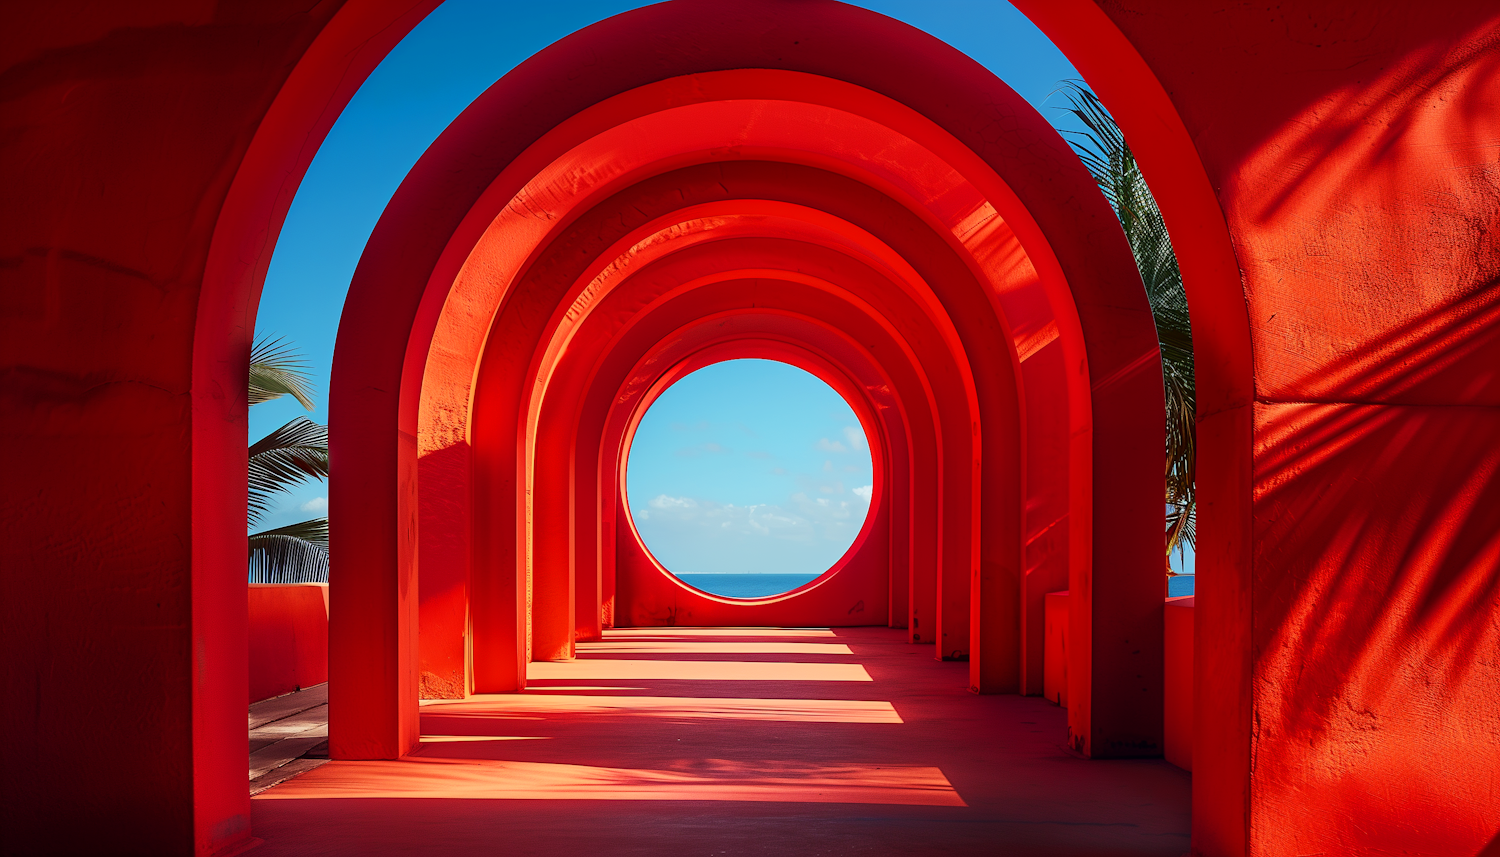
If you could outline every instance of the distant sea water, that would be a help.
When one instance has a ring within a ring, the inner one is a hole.
[[[820,574],[757,573],[731,574],[678,574],[679,578],[691,586],[706,592],[726,597],[745,598],[757,598],[781,594],[801,586],[820,576]]]
[[[745,574],[710,574],[683,574],[677,575],[681,580],[698,589],[721,596],[740,598],[757,598],[781,594],[806,584],[820,575],[810,574],[753,573]],[[1168,592],[1171,597],[1194,595],[1194,575],[1180,575],[1168,579]]]

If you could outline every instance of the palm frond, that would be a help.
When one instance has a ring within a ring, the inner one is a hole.
[[[327,428],[303,417],[298,417],[280,427],[249,447],[249,475],[247,501],[249,525],[258,524],[269,510],[271,495],[286,490],[311,478],[321,480],[328,477]]]
[[[1166,410],[1166,449],[1165,498],[1170,507],[1166,537],[1166,554],[1196,543],[1195,472],[1196,468],[1195,391],[1191,322],[1180,269],[1161,213],[1117,124],[1096,96],[1079,80],[1064,81],[1059,88],[1069,104],[1061,109],[1077,118],[1085,130],[1062,131],[1115,211],[1131,247],[1151,305],[1161,349]]]
[[[307,411],[314,409],[312,380],[307,362],[290,344],[279,338],[273,339],[265,337],[253,345],[250,361],[248,383],[248,399],[250,406],[291,394]]]
[[[249,575],[251,583],[287,583],[328,582],[328,519],[317,518],[249,535]]]
[[[1171,547],[1167,552],[1168,558],[1173,550],[1183,553],[1185,547],[1194,544],[1196,539],[1196,505],[1194,501],[1184,505],[1169,505],[1166,517],[1166,541]]]

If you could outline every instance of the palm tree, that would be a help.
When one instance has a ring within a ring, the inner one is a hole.
[[[327,428],[301,416],[283,425],[249,447],[248,526],[254,529],[269,511],[271,496],[311,478],[322,480],[328,477]],[[328,520],[323,517],[249,534],[249,570],[251,582],[324,582],[328,576]],[[305,361],[291,347],[280,340],[261,339],[252,349],[248,386],[248,400],[251,406],[289,394],[310,411],[313,407],[311,382]]]
[[[1187,301],[1178,264],[1160,211],[1119,128],[1097,97],[1079,81],[1064,81],[1060,89],[1070,104],[1063,109],[1081,121],[1085,131],[1062,130],[1117,214],[1140,271],[1154,316],[1161,348],[1166,406],[1166,450],[1165,497],[1167,506],[1166,555],[1194,545],[1196,533],[1195,460],[1195,395],[1192,338]]]

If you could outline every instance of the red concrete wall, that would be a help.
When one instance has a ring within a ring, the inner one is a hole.
[[[1500,527],[1500,288],[1495,151],[1500,138],[1500,12],[1492,2],[1312,2],[1272,6],[1159,3],[1022,3],[1073,60],[1117,115],[1159,197],[1184,265],[1199,352],[1199,486],[1205,504],[1198,558],[1209,568],[1198,588],[1194,849],[1206,854],[1474,854],[1500,830],[1500,661],[1500,564],[1494,535]],[[1231,265],[1212,247],[1233,248]]]
[[[1165,657],[1164,670],[1164,758],[1169,762],[1188,771],[1193,771],[1192,755],[1194,728],[1194,596],[1168,598],[1166,602],[1164,644]]]
[[[276,696],[328,681],[328,584],[309,583],[305,584],[250,584],[248,593],[249,701],[254,702]]]
[[[244,381],[256,297],[282,215],[323,134],[374,63],[421,15],[401,21],[415,4],[365,2],[356,14],[340,15],[342,3],[33,3],[7,8],[0,59],[0,315],[0,416],[11,448],[0,498],[0,559],[7,585],[0,625],[4,662],[0,725],[8,736],[0,766],[27,774],[0,783],[6,853],[206,853],[248,838],[249,804],[244,784],[246,675]]]
[[[1067,591],[1047,593],[1045,597],[1045,623],[1044,674],[1043,697],[1064,708],[1068,708],[1068,666],[1069,658],[1068,647],[1070,626],[1069,595]]]
[[[1188,771],[1192,771],[1192,749],[1194,738],[1194,596],[1167,598],[1164,614],[1164,656],[1163,755],[1167,761]],[[1044,697],[1064,708],[1068,706],[1067,683],[1069,631],[1069,592],[1047,593],[1044,660]]]

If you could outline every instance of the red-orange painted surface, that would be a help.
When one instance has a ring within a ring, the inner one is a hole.
[[[316,4],[269,1],[219,7],[205,3],[49,4],[7,9],[0,56],[0,197],[0,422],[12,443],[3,476],[4,666],[0,721],[9,736],[2,766],[29,774],[0,783],[5,820],[0,852],[30,854],[209,854],[249,838],[244,725],[247,673],[245,573],[245,374],[256,303],[282,218],[318,145],[363,79],[436,0]]]
[[[328,677],[328,588],[326,584],[250,584],[248,593],[249,701],[255,702],[325,682]]]
[[[416,166],[378,227],[342,320],[333,399],[332,747],[342,757],[393,758],[418,745],[417,696],[519,685],[532,654],[560,655],[617,618],[618,483],[598,458],[566,498],[525,492],[578,452],[537,428],[571,420],[601,442],[613,432],[605,402],[652,343],[625,344],[630,331],[687,329],[694,295],[652,293],[652,269],[730,283],[817,262],[834,286],[874,307],[818,316],[828,291],[797,282],[771,314],[742,314],[746,342],[773,313],[883,331],[866,349],[902,407],[901,433],[878,420],[908,481],[886,524],[906,585],[890,577],[886,618],[935,654],[969,656],[968,685],[1035,692],[1045,593],[1068,586],[1070,741],[1092,755],[1160,752],[1163,683],[1159,402],[1150,324],[1110,211],[1043,120],[969,60],[904,25],[837,3],[689,1],[628,12],[545,49],[481,97]],[[1195,654],[1193,847],[1199,854],[1477,854],[1500,835],[1500,600],[1499,323],[1493,232],[1499,14],[1489,2],[1303,0],[1277,6],[1022,0],[1119,118],[1165,212],[1188,286],[1198,351],[1200,532]],[[247,638],[243,567],[243,374],[255,300],[283,213],[323,134],[369,70],[433,3],[363,0],[346,4],[135,4],[102,10],[47,6],[18,15],[0,52],[0,134],[3,422],[24,454],[6,466],[3,726],[7,756],[5,849],[25,853],[213,853],[250,836],[242,777]],[[577,227],[653,190],[693,193],[590,239]],[[797,228],[757,234],[741,202],[808,208]],[[703,203],[724,223],[659,222],[651,245],[619,246],[633,231]],[[762,254],[772,239],[798,245],[769,272],[747,274],[733,247]],[[847,378],[872,378],[833,337],[812,349]],[[570,346],[606,329],[623,338],[573,363]],[[514,255],[489,240],[503,220]],[[606,773],[647,767],[594,761]]]
[[[1195,848],[1210,854],[1362,853],[1474,854],[1500,831],[1500,735],[1493,703],[1500,695],[1500,569],[1494,535],[1499,525],[1500,288],[1496,288],[1494,230],[1500,207],[1494,188],[1500,12],[1487,2],[1355,4],[1322,0],[1289,7],[1119,6],[1077,2],[1018,3],[1067,52],[1120,120],[1159,199],[1183,264],[1198,348],[1200,528],[1194,766]]]
[[[1068,693],[1069,639],[1071,627],[1069,592],[1062,591],[1049,593],[1045,597],[1045,609],[1044,689],[1043,697],[1064,709],[1069,705]]]
[[[615,503],[615,519],[628,525],[618,528],[615,562],[616,623],[623,626],[686,625],[852,626],[889,623],[888,600],[892,570],[889,491],[885,471],[891,458],[885,431],[896,426],[876,425],[875,405],[861,394],[888,386],[887,379],[877,374],[867,358],[854,366],[868,373],[862,384],[837,372],[833,364],[805,348],[828,338],[828,328],[810,319],[753,318],[748,325],[735,323],[751,313],[708,317],[698,324],[699,338],[680,330],[665,340],[677,347],[656,350],[635,364],[655,362],[670,369],[641,397],[615,396],[616,403],[633,405],[631,418],[604,448],[619,465],[606,471],[609,479],[620,487],[611,498]],[[646,409],[669,382],[712,362],[738,357],[777,359],[805,369],[826,380],[850,402],[872,442],[872,455],[878,457],[871,511],[853,544],[825,576],[783,596],[750,600],[728,599],[697,591],[674,577],[650,555],[630,522],[620,475],[625,468],[630,437]],[[762,291],[742,282],[726,284],[740,291],[756,295],[755,303],[763,307]],[[676,362],[659,352],[696,348],[686,359]],[[899,416],[885,400],[886,414],[898,422]],[[743,338],[750,332],[769,337],[761,340]],[[711,335],[707,348],[699,339],[704,333]],[[910,504],[900,504],[905,519]],[[910,467],[904,456],[896,464]],[[768,338],[776,333],[785,339]]]
[[[900,630],[867,627],[833,629],[644,628],[607,630],[600,642],[580,642],[575,661],[534,663],[526,693],[483,695],[422,705],[422,743],[401,761],[334,762],[258,796],[253,802],[255,828],[265,855],[381,855],[408,851],[474,855],[493,852],[497,841],[523,854],[616,853],[633,857],[706,848],[759,856],[831,853],[978,855],[1000,853],[1034,857],[1113,854],[1180,857],[1187,844],[1189,776],[1158,759],[1089,764],[1068,753],[1057,739],[1065,728],[1065,712],[1036,697],[970,694],[965,687],[967,665],[918,657]]]
[[[1098,584],[1102,621],[1118,622],[1100,642],[1121,667],[1094,674],[1083,661],[1069,674],[1086,685],[1073,708],[1078,748],[1100,756],[1160,753],[1159,709],[1118,675],[1159,683],[1159,569],[1152,531],[1156,517],[1155,342],[1139,292],[1111,293],[1134,276],[1123,242],[1065,145],[1026,104],[957,55],[870,15],[829,7],[799,20],[810,36],[855,28],[923,60],[928,88],[851,55],[837,77],[810,59],[772,60],[740,40],[742,14],[695,5],[630,13],[563,41],[484,95],[415,168],[378,229],[403,232],[403,261],[376,258],[396,245],[376,240],[354,281],[343,355],[376,347],[362,305],[399,306],[381,290],[405,289],[426,297],[401,299],[418,312],[406,355],[440,354],[420,385],[447,398],[410,393],[412,411],[440,415],[447,438],[466,437],[475,520],[516,522],[474,530],[470,572],[475,688],[517,688],[527,660],[567,658],[580,632],[579,582],[605,605],[609,542],[579,536],[606,527],[629,549],[620,517],[597,508],[618,493],[613,486],[545,478],[541,466],[576,474],[576,455],[564,432],[539,429],[556,400],[565,415],[589,374],[556,375],[554,367],[595,303],[651,271],[653,254],[689,255],[711,233],[702,261],[722,267],[734,215],[744,236],[783,234],[776,226],[745,221],[743,213],[775,201],[813,211],[840,242],[829,249],[896,271],[940,336],[922,348],[945,350],[958,371],[928,374],[936,385],[955,385],[934,422],[945,461],[936,527],[892,521],[909,540],[929,538],[938,558],[930,584],[914,573],[906,601],[910,632],[945,658],[968,659],[976,690],[1018,690],[1025,662],[1036,676],[1038,633],[1023,634],[1022,604],[1040,626],[1041,596],[1064,571],[1078,579],[1084,640],[1095,622],[1090,544],[1104,537],[1118,558]],[[622,48],[637,29],[723,44],[721,63],[740,50],[783,70],[722,72],[676,56],[677,72],[641,70]],[[553,92],[548,110],[576,113],[545,133],[497,118],[576,51],[606,59],[617,72],[572,82],[568,100]],[[987,141],[964,109],[927,102],[937,92],[960,93],[1017,125],[1017,137]],[[1068,442],[1024,443],[1027,427],[1067,428]],[[377,472],[360,467],[345,482],[364,504],[383,496],[353,483]],[[1095,691],[1122,702],[1096,723],[1089,702]],[[334,392],[334,423],[371,427],[373,415],[344,415]],[[1091,445],[1092,419],[1107,418],[1112,438]],[[639,302],[615,318],[648,317],[660,308]],[[1034,531],[1032,579],[1023,574],[1028,526]],[[719,204],[718,220],[686,212],[704,204]],[[1090,663],[1103,652],[1086,642],[1074,651]],[[1051,346],[1073,361],[1059,377]],[[1026,483],[1027,469],[1066,476]],[[1022,401],[1028,371],[1038,383],[1035,395]],[[403,389],[371,378],[359,389]],[[411,628],[397,617],[396,638],[410,638]],[[847,621],[848,603],[823,622]],[[429,216],[434,205],[452,207],[446,219]],[[442,626],[462,627],[455,606]],[[1059,196],[1059,183],[1073,183],[1081,192]],[[582,637],[595,626],[588,607]]]
[[[1194,702],[1194,596],[1167,598],[1165,613],[1164,639],[1165,653],[1164,678],[1164,758],[1169,762],[1188,771],[1193,771]]]

